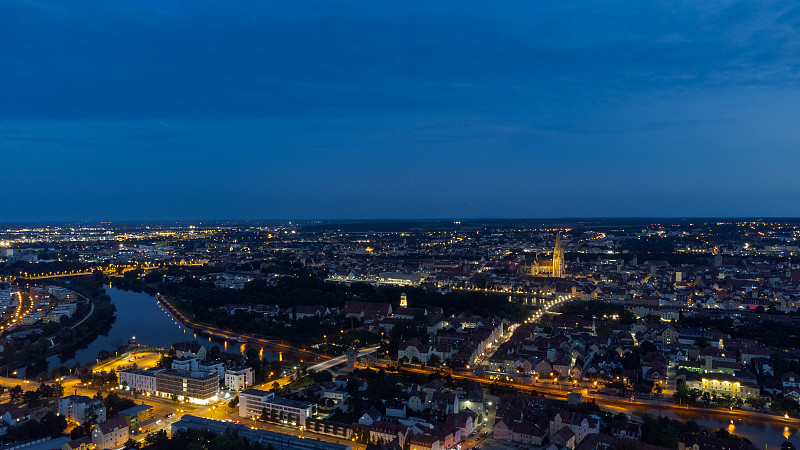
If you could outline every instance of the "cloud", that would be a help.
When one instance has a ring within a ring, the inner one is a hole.
[[[559,103],[609,98],[616,94],[711,86],[797,84],[796,64],[800,39],[796,29],[797,8],[778,2],[637,2],[633,0],[609,3],[564,2],[553,6],[522,2],[488,8],[481,4],[457,3],[433,7],[423,2],[393,5],[370,2],[257,3],[230,6],[207,2],[178,4],[95,2],[69,8],[59,3],[4,2],[0,10],[5,19],[0,31],[0,62],[5,69],[0,75],[0,117],[105,118],[343,116],[368,112],[478,110],[525,113],[527,105],[544,95]]]

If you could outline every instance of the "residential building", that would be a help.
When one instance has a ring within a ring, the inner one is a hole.
[[[72,395],[63,397],[58,400],[58,411],[59,415],[63,416],[80,424],[82,424],[88,419],[93,417],[98,423],[106,420],[106,408],[101,401],[87,396],[77,395]]]
[[[248,389],[239,393],[239,416],[249,418],[260,417],[265,411],[269,417],[271,414],[278,421],[296,426],[304,426],[306,419],[312,416],[314,405],[309,402],[305,402],[287,399],[281,397],[275,396],[274,392],[255,389]]]
[[[189,372],[170,369],[156,373],[156,395],[163,397],[169,397],[176,396],[179,401],[187,400],[192,403],[205,404],[215,401],[217,399],[219,388],[219,379],[216,374],[209,372]]]
[[[108,420],[98,423],[92,430],[92,441],[98,448],[105,449],[116,449],[122,447],[125,442],[129,439],[129,428],[124,418],[118,415]]]
[[[254,382],[254,370],[250,367],[245,367],[241,368],[231,369],[225,371],[225,386],[226,388],[237,392],[252,386]]]
[[[118,377],[120,388],[126,389],[139,392],[148,393],[152,395],[156,395],[156,374],[164,370],[164,369],[130,369],[126,370],[118,371]]]
[[[170,433],[174,436],[180,431],[192,430],[209,431],[215,434],[221,434],[228,431],[236,434],[240,437],[246,439],[252,443],[257,443],[264,447],[271,446],[278,450],[351,450],[351,446],[322,441],[314,439],[300,438],[294,435],[286,434],[251,428],[242,424],[234,424],[227,422],[203,418],[190,415],[183,415],[180,420],[172,424]]]

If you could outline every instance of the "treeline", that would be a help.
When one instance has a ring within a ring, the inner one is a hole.
[[[472,291],[456,291],[441,293],[421,287],[411,287],[375,286],[364,283],[355,283],[348,285],[325,282],[321,277],[282,277],[273,285],[265,280],[255,280],[245,285],[244,289],[239,290],[225,289],[216,289],[212,283],[189,277],[184,278],[180,283],[163,283],[160,287],[160,294],[173,298],[192,299],[184,305],[191,312],[196,312],[201,308],[215,308],[230,304],[275,304],[284,308],[294,305],[307,305],[318,304],[328,307],[341,307],[349,300],[383,303],[398,304],[401,292],[407,292],[410,307],[441,307],[446,316],[468,313],[484,316],[498,316],[514,321],[524,320],[530,314],[530,308],[515,302],[509,302],[507,295]]]

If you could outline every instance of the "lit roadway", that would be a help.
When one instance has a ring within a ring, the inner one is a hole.
[[[700,408],[684,406],[680,406],[670,402],[662,402],[657,400],[637,399],[633,397],[621,397],[605,395],[597,393],[592,393],[588,395],[584,395],[584,399],[592,399],[600,406],[619,412],[643,411],[651,409],[668,410],[681,415],[710,413],[724,420],[735,418],[757,419],[781,427],[788,425],[800,426],[800,420],[750,411],[709,408]],[[575,388],[577,393],[586,388],[586,384],[574,387],[571,383],[558,384],[551,381],[524,383],[500,380],[492,380],[467,373],[452,372],[450,375],[455,379],[465,379],[484,384],[495,384],[512,388],[522,392],[534,392],[549,397],[563,399]],[[438,370],[413,366],[404,366],[399,370],[426,375],[439,372]],[[391,370],[388,364],[378,364],[386,370]]]
[[[140,351],[134,350],[124,353],[116,358],[93,367],[92,372],[99,372],[113,370],[116,372],[122,370],[131,368],[135,363],[139,369],[151,368],[156,366],[161,357],[161,353],[156,351]]]
[[[25,315],[34,309],[34,303],[28,294],[24,294],[17,290],[18,300],[18,304],[14,314],[7,323],[0,324],[0,334],[10,331],[13,328],[20,322]]]

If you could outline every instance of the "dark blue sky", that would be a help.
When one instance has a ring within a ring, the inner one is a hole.
[[[800,5],[791,1],[702,1],[518,2],[378,2],[374,1],[260,2],[59,2],[10,0],[0,3],[0,222],[24,221],[279,218],[382,218],[632,216],[799,216],[800,206]]]

